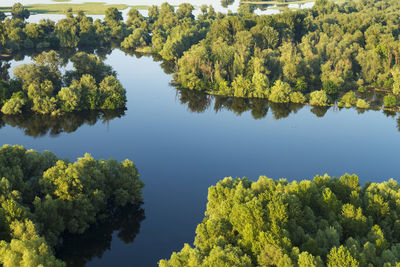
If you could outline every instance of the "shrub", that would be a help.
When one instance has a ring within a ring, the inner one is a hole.
[[[306,99],[306,97],[300,92],[294,92],[290,94],[290,101],[293,103],[298,103],[302,104],[305,103]]]
[[[357,101],[357,98],[354,92],[353,91],[349,91],[344,95],[343,96],[340,101],[339,103],[342,107],[343,105],[347,108],[349,108],[355,105]]]
[[[370,106],[370,104],[364,100],[362,99],[358,99],[356,105],[357,108],[364,109],[368,109]]]
[[[328,104],[328,98],[326,92],[323,90],[318,90],[320,91],[315,91],[310,94],[310,105],[321,106],[327,106]]]

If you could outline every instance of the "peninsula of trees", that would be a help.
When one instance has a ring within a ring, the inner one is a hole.
[[[396,0],[359,0],[336,3],[326,0],[317,0],[313,8],[293,11],[288,10],[276,15],[254,15],[250,5],[242,5],[236,13],[221,14],[206,6],[201,7],[201,14],[195,18],[192,12],[194,8],[189,4],[182,4],[176,9],[167,3],[149,8],[147,18],[134,9],[130,9],[126,23],[117,8],[109,8],[106,12],[104,21],[92,19],[80,11],[76,17],[69,11],[66,17],[55,23],[49,20],[43,20],[39,23],[25,23],[30,12],[19,4],[13,6],[11,19],[1,15],[0,32],[1,51],[8,54],[22,50],[33,49],[37,50],[66,48],[93,49],[113,44],[125,50],[133,50],[158,54],[165,60],[173,62],[175,82],[179,87],[203,91],[211,94],[249,98],[265,98],[272,102],[283,103],[307,103],[318,106],[336,105],[343,107],[369,108],[375,100],[366,100],[363,94],[369,90],[379,90],[385,94],[381,107],[397,109],[400,91],[400,53],[398,25],[400,21],[400,3]]]
[[[24,266],[64,266],[65,264],[54,256],[54,248],[63,244],[63,235],[84,233],[90,226],[111,216],[118,214],[118,210],[128,205],[140,205],[142,201],[142,195],[141,191],[143,184],[139,179],[138,172],[133,163],[127,159],[121,163],[113,159],[105,160],[96,160],[88,154],[73,163],[66,160],[57,159],[55,155],[50,152],[41,153],[18,146],[5,145],[0,150],[0,264],[5,267]]]
[[[312,181],[304,180],[300,182],[294,181],[290,183],[283,178],[278,181],[262,176],[256,183],[245,179],[226,178],[209,188],[207,209],[203,221],[197,226],[194,248],[186,243],[180,252],[173,253],[170,259],[159,261],[159,267],[232,266],[240,267],[263,266],[276,266],[280,267],[301,266],[353,267],[358,266],[397,266],[400,262],[400,207],[399,203],[400,185],[392,179],[382,183],[367,183],[361,188],[357,176],[347,174],[339,178],[325,176],[316,176]]]

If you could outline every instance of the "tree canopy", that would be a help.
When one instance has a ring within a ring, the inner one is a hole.
[[[172,253],[170,260],[161,260],[158,265],[162,267],[197,266],[341,266],[345,267],[362,266],[397,266],[400,262],[399,207],[400,185],[393,179],[380,183],[367,183],[361,187],[357,176],[346,174],[339,178],[317,175],[312,181],[306,180],[289,182],[285,179],[273,180],[262,175],[256,183],[245,178],[241,179],[226,178],[209,188],[207,208],[204,220],[197,226],[194,247],[186,243],[181,251]]]
[[[110,66],[105,65],[96,55],[83,52],[79,52],[73,55],[70,60],[74,68],[62,75],[59,69],[64,63],[55,50],[51,50],[48,52],[43,52],[34,58],[34,63],[21,65],[14,69],[14,79],[4,82],[2,87],[3,91],[0,95],[0,107],[3,114],[10,115],[19,114],[30,111],[41,114],[48,114],[57,115],[68,112],[91,110],[113,110],[124,109],[126,104],[126,92],[117,78],[115,73]]]
[[[74,234],[83,233],[100,219],[110,215],[109,210],[115,211],[120,207],[139,204],[143,201],[141,191],[143,184],[139,179],[138,172],[133,163],[127,159],[120,163],[113,159],[105,160],[96,160],[88,154],[74,162],[59,159],[52,153],[48,151],[41,153],[18,146],[5,145],[0,150],[0,249],[0,263],[4,266],[64,266],[64,263],[55,257],[53,248],[62,242],[61,235],[67,233]]]

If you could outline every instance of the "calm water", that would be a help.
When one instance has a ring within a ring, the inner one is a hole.
[[[228,11],[237,12],[240,5],[240,0],[167,0],[135,0],[134,2],[130,0],[69,0],[67,4],[77,4],[95,2],[100,2],[108,5],[117,4],[122,4],[138,6],[148,6],[155,5],[159,6],[166,1],[172,5],[177,6],[183,3],[191,3],[195,8],[194,15],[200,14],[200,7],[203,5],[212,5],[217,13],[218,12],[227,13]],[[20,3],[26,6],[37,4],[58,4],[53,0],[0,0],[0,7],[4,7],[11,6],[16,3]],[[65,17],[63,14],[32,14],[27,21],[37,23],[44,18],[48,18],[57,21]],[[255,14],[275,14],[281,11],[274,5],[255,5]],[[314,1],[309,3],[299,4],[287,4],[287,7],[295,9],[302,8],[310,8],[314,5]],[[122,10],[123,17],[126,19],[129,8]],[[103,19],[104,15],[90,15],[95,19]],[[143,15],[147,16],[147,10],[139,10]]]
[[[111,224],[95,230],[84,238],[90,244],[81,248],[77,245],[70,245],[91,260],[87,266],[155,266],[159,259],[169,257],[172,252],[181,249],[184,243],[193,241],[196,227],[203,217],[206,204],[207,188],[226,176],[240,177],[245,176],[256,180],[260,174],[275,178],[285,177],[291,179],[311,178],[316,174],[342,175],[346,172],[357,173],[362,181],[380,181],[390,178],[399,178],[398,152],[400,148],[400,133],[397,127],[397,116],[388,116],[379,111],[368,111],[360,114],[354,109],[331,109],[323,111],[306,106],[294,112],[284,108],[268,107],[261,101],[225,100],[196,95],[179,94],[175,88],[169,85],[172,78],[150,57],[130,57],[117,49],[105,60],[118,72],[119,78],[127,90],[128,104],[126,114],[84,114],[53,121],[48,118],[3,118],[5,124],[0,130],[1,144],[18,144],[41,151],[47,149],[53,151],[60,157],[74,160],[89,151],[96,158],[114,158],[121,160],[128,158],[134,161],[146,186],[144,190],[144,220],[132,216],[136,211],[122,215],[118,223],[132,228],[130,233],[121,234],[123,242]]]

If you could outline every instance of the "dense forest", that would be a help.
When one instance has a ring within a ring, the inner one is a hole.
[[[19,3],[14,5],[10,16],[0,13],[0,127],[7,124],[22,128],[31,136],[72,132],[82,125],[122,116],[127,99],[125,90],[111,67],[103,63],[105,55],[116,47],[128,54],[145,53],[161,59],[165,71],[174,77],[173,84],[181,90],[179,97],[194,112],[200,112],[210,105],[210,95],[215,96],[214,110],[228,109],[238,114],[250,110],[254,118],[263,118],[269,110],[276,119],[283,118],[307,104],[312,105],[311,112],[321,118],[332,104],[342,108],[358,107],[358,111],[384,108],[389,116],[400,108],[400,2],[396,0],[356,0],[337,3],[327,0],[317,0],[312,9],[284,11],[275,15],[255,15],[252,5],[242,5],[237,13],[219,14],[210,6],[202,6],[197,17],[193,15],[194,6],[182,3],[178,8],[166,3],[149,8],[147,17],[135,9],[130,9],[126,22],[117,8],[107,8],[104,20],[95,20],[81,12],[66,11],[66,17],[56,22],[44,18],[38,23],[27,23],[30,11]],[[360,184],[357,176],[347,174],[341,177],[317,176],[311,181],[273,180],[263,176],[256,182],[243,179],[226,178],[210,188],[205,219],[198,225],[193,246],[185,244],[182,250],[159,262],[160,267],[195,266],[394,266],[400,264],[400,185],[395,181]],[[0,266],[84,266],[87,260],[102,254],[109,247],[114,231],[120,229],[119,237],[128,243],[134,239],[144,215],[141,208],[143,184],[132,161],[96,160],[88,154],[74,162],[58,159],[51,151],[41,153],[18,146],[5,145],[0,150]],[[32,63],[16,67],[11,76],[7,60],[32,56]],[[92,235],[102,235],[100,243]]]
[[[137,220],[126,214],[132,221],[133,232],[125,236],[126,239],[134,238],[138,225],[137,221],[143,220],[143,215],[137,207],[141,204],[143,183],[139,180],[138,172],[133,163],[127,159],[121,163],[113,159],[105,160],[96,160],[88,154],[74,162],[59,159],[52,153],[48,151],[41,153],[18,146],[5,145],[0,150],[0,219],[0,264],[5,267],[22,266],[65,266],[64,262],[55,257],[55,249],[74,239],[73,234],[82,234],[92,226],[109,222],[117,224],[125,223],[120,216],[121,210],[129,206],[135,207],[133,214],[137,214]]]
[[[207,209],[203,221],[197,226],[194,248],[186,243],[181,251],[173,254],[169,260],[161,260],[158,265],[164,267],[192,266],[332,266],[352,267],[357,266],[398,266],[400,259],[400,232],[399,207],[400,185],[392,179],[382,183],[368,183],[361,187],[357,176],[347,174],[341,177],[317,176],[311,181],[289,182],[285,179],[273,180],[263,176],[256,182],[251,182],[245,178],[239,179],[226,178],[209,188]]]
[[[43,20],[39,23],[27,23],[25,19],[29,17],[29,11],[19,4],[15,4],[10,18],[0,14],[1,51],[4,55],[30,50],[37,51],[51,49],[72,48],[95,50],[112,44],[126,51],[138,51],[159,54],[164,60],[173,62],[174,79],[178,87],[203,91],[211,94],[249,98],[264,98],[277,103],[307,103],[317,106],[324,106],[336,104],[340,107],[356,106],[361,109],[369,108],[373,103],[363,97],[363,93],[374,89],[385,93],[382,106],[388,109],[397,109],[400,91],[400,56],[398,23],[400,19],[400,2],[393,0],[358,0],[336,3],[326,0],[317,0],[312,9],[288,10],[276,15],[254,15],[251,5],[242,5],[236,13],[216,13],[212,7],[202,6],[200,15],[196,17],[192,14],[194,7],[189,4],[182,4],[176,9],[167,3],[149,8],[147,18],[135,9],[130,9],[126,23],[117,8],[108,8],[104,20],[94,20],[80,11],[76,16],[69,10],[65,18],[57,22]]]

